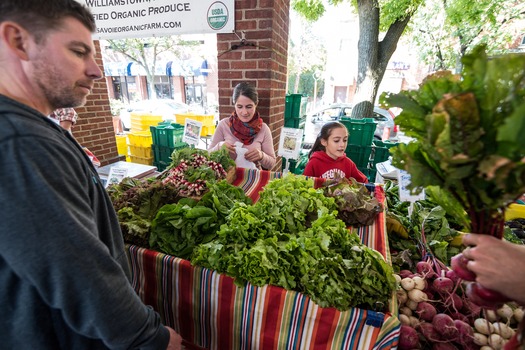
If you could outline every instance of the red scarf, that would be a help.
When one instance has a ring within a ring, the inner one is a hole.
[[[244,145],[252,144],[256,134],[260,131],[263,123],[258,111],[256,111],[252,119],[248,122],[242,122],[236,114],[237,113],[233,112],[229,119],[229,126],[231,131],[233,135],[239,139]]]

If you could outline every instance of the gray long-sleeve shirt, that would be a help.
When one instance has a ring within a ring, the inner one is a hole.
[[[0,94],[0,232],[0,349],[165,349],[169,339],[168,330],[160,324],[159,315],[141,302],[129,283],[130,273],[119,225],[110,200],[87,156],[70,135],[38,112]]]

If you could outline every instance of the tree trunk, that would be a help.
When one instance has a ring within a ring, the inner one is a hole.
[[[358,54],[358,69],[356,93],[354,97],[354,106],[352,110],[351,118],[364,118],[372,116],[374,106],[379,86],[387,67],[389,61],[397,46],[398,41],[411,17],[409,14],[403,20],[394,22],[388,30],[383,40],[379,43],[379,19],[380,17],[378,0],[358,0],[359,31]]]

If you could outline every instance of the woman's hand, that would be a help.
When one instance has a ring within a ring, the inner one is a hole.
[[[262,160],[263,156],[263,152],[257,149],[252,149],[245,153],[245,159],[254,163],[260,162]]]
[[[227,149],[229,153],[231,158],[234,160],[236,159],[237,155],[235,146],[229,143],[225,142],[224,141],[221,147],[222,147]]]
[[[463,239],[463,244],[469,247],[463,251],[463,255],[468,259],[467,268],[477,275],[476,281],[486,288],[499,292],[525,306],[525,246],[511,243],[488,235],[474,234],[468,234]]]

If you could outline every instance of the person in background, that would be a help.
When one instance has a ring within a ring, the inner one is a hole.
[[[336,177],[340,177],[353,178],[357,181],[363,183],[367,183],[368,179],[357,167],[353,161],[346,156],[346,151],[348,136],[348,130],[344,125],[338,122],[329,122],[323,125],[317,138],[308,155],[309,159],[304,170],[303,175],[311,177],[319,177],[328,179],[332,179]]]
[[[59,108],[52,112],[49,117],[57,122],[66,130],[71,131],[72,127],[76,122],[78,118],[78,115],[74,108]]]
[[[75,350],[92,349],[181,349],[181,337],[172,329],[161,324],[159,315],[150,307],[144,305],[130,284],[131,274],[118,221],[109,197],[95,169],[71,134],[47,118],[56,109],[84,105],[96,79],[103,76],[96,62],[92,33],[96,30],[94,18],[88,9],[75,0],[1,0],[0,5],[0,144],[0,202],[7,204],[0,211],[0,303],[3,309],[0,319],[0,338],[3,349]]]
[[[235,86],[232,98],[235,109],[231,116],[220,121],[215,131],[208,149],[210,152],[219,150],[222,147],[226,147],[232,157],[238,165],[240,160],[238,157],[236,143],[240,143],[243,148],[247,149],[243,158],[248,161],[254,163],[257,168],[262,169],[271,170],[276,163],[276,159],[271,131],[266,123],[264,123],[257,110],[258,100],[258,94],[255,87],[246,82],[242,82]]]

